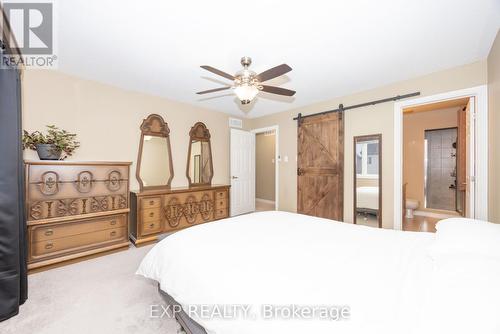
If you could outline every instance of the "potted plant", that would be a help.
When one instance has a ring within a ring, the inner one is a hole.
[[[23,149],[28,149],[36,150],[40,159],[43,160],[63,160],[67,157],[72,155],[76,149],[81,145],[76,139],[76,134],[72,134],[53,125],[47,125],[47,133],[44,134],[39,131],[35,131],[31,133],[25,130],[23,132]]]

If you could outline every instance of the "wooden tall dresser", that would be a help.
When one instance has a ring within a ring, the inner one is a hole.
[[[28,229],[28,269],[33,269],[128,246],[129,188],[129,162],[94,162],[26,161],[26,213]]]
[[[229,185],[207,185],[209,186],[175,188],[167,189],[131,192],[131,199],[130,238],[137,245],[143,243],[156,241],[160,234],[174,231],[198,224],[212,221],[229,217]]]

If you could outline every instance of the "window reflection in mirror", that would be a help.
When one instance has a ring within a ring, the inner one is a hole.
[[[367,136],[359,136],[354,138],[354,223],[364,225],[375,227],[381,227],[381,135],[371,135]]]

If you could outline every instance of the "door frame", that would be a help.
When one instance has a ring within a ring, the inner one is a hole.
[[[279,164],[281,161],[279,151],[279,125],[275,125],[267,127],[260,128],[249,131],[255,134],[255,135],[269,131],[275,131],[275,210],[279,210]],[[256,186],[256,177],[254,180],[254,186]]]
[[[487,84],[474,87],[396,102],[394,106],[394,201],[394,229],[398,230],[402,230],[402,209],[403,159],[403,109],[413,106],[438,102],[460,98],[474,97],[475,103],[475,111],[468,116],[469,124],[474,125],[470,127],[470,162],[471,170],[468,175],[469,179],[473,178],[474,187],[471,187],[471,201],[473,198],[474,208],[474,219],[488,220],[488,95]]]

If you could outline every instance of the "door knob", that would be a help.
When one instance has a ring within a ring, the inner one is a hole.
[[[236,176],[232,176],[232,179],[238,179],[238,177]]]

